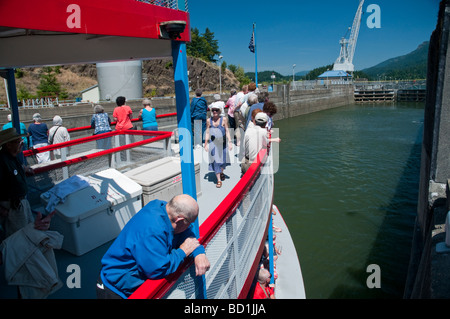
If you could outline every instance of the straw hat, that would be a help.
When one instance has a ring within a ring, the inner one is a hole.
[[[23,136],[25,136],[25,134],[22,135],[18,134],[15,128],[8,128],[8,129],[0,131],[0,146],[1,146],[7,143],[15,140],[22,137]]]

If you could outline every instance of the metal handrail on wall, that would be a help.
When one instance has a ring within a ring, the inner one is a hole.
[[[69,128],[68,127],[68,132],[70,133],[88,130],[93,129],[91,126],[81,126],[83,127]],[[169,117],[176,117],[177,113],[165,113],[167,114],[162,114],[156,115],[156,117],[157,119]],[[141,122],[142,120],[138,118],[134,118],[136,119],[131,119],[131,121],[132,123]],[[111,126],[115,126],[117,122],[115,121],[113,122],[111,122]]]

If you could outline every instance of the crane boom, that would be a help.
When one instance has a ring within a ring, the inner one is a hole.
[[[341,38],[340,43],[341,47],[339,56],[333,66],[333,70],[340,70],[348,72],[353,72],[354,70],[353,59],[354,55],[360,27],[362,12],[362,8],[365,0],[360,0],[360,2],[354,18],[349,39]]]

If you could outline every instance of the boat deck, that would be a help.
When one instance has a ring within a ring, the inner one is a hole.
[[[100,260],[112,242],[111,241],[81,256],[75,256],[63,250],[55,250],[60,279],[64,286],[47,298],[51,299],[96,299],[95,285],[100,269]],[[217,206],[229,193],[241,178],[241,173],[236,147],[229,152],[231,164],[224,171],[226,177],[221,188],[216,188],[216,178],[213,172],[208,171],[208,156],[205,150],[198,145],[194,150],[195,161],[200,163],[200,170],[201,196],[197,199],[200,207],[199,224],[201,225]],[[274,217],[274,225],[282,228],[282,232],[277,233],[277,245],[282,246],[283,250],[277,261],[277,271],[279,275],[277,282],[276,298],[304,298],[304,292],[303,281],[297,255],[288,230],[279,212]],[[0,299],[17,298],[17,288],[13,286],[8,286],[5,281],[3,268],[0,266]],[[81,287],[68,288],[73,281],[72,271],[68,269],[68,265],[79,265],[81,274]]]

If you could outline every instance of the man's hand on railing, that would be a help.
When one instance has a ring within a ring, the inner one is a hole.
[[[201,276],[203,275],[208,271],[210,267],[210,263],[205,254],[198,254],[194,259],[195,266],[196,270],[196,276]],[[196,239],[197,238],[189,237],[181,244],[179,248],[183,250],[185,252],[186,256],[190,255],[200,244],[198,240]]]
[[[196,276],[201,276],[205,274],[210,268],[210,263],[205,254],[200,254],[196,256],[194,260],[196,271]]]
[[[190,237],[189,237],[181,244],[179,248],[183,250],[185,252],[186,256],[189,256],[200,244],[196,238]]]

